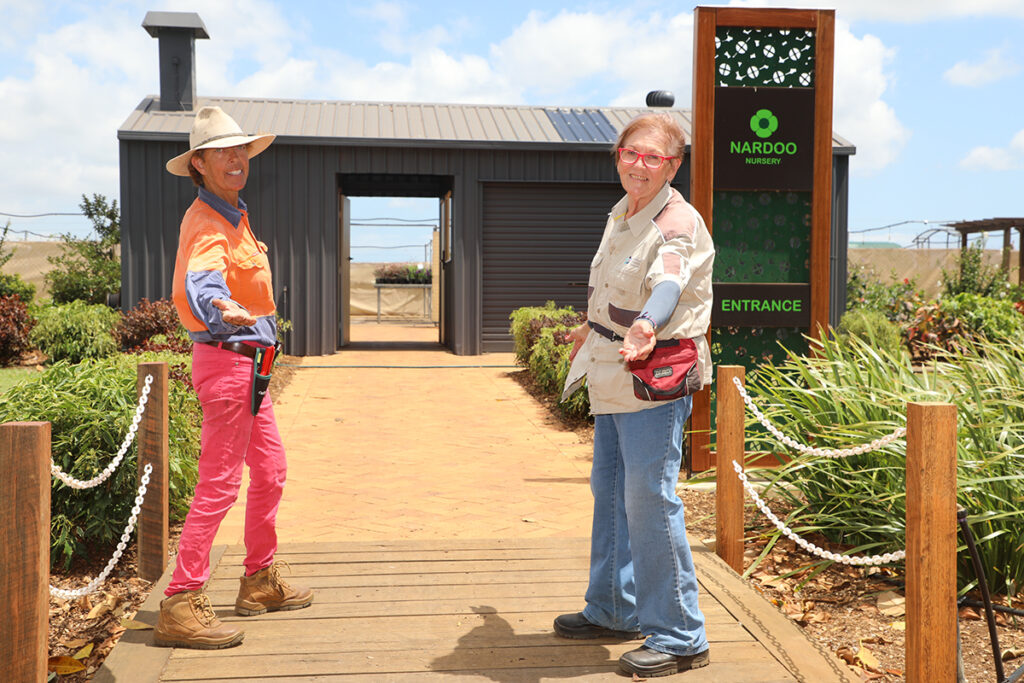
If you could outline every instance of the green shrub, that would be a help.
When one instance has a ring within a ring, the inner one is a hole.
[[[109,204],[103,195],[94,194],[91,200],[83,195],[80,207],[83,213],[92,223],[98,239],[80,239],[67,234],[63,235],[62,254],[47,258],[53,267],[45,276],[51,296],[56,303],[67,303],[78,300],[94,304],[105,303],[107,295],[120,291],[121,270],[117,249],[120,239],[120,217],[116,199]]]
[[[894,356],[903,352],[903,338],[900,326],[892,322],[880,311],[864,308],[860,308],[849,311],[842,316],[837,332],[840,337],[854,335],[878,349],[882,349]]]
[[[991,341],[999,341],[1017,337],[1024,328],[1024,319],[1013,302],[1007,299],[998,299],[965,292],[920,306],[904,331],[909,349],[916,360],[925,361],[943,353],[960,353],[967,341],[975,339],[987,339]]]
[[[848,272],[846,310],[850,311],[864,309],[882,312],[890,321],[903,322],[910,318],[923,301],[923,292],[917,288],[916,280],[905,278],[901,281],[893,273],[890,284],[884,284],[872,268],[862,265],[851,267]]]
[[[566,341],[565,336],[573,327],[558,325],[551,327],[545,327],[541,329],[539,336],[533,347],[528,363],[528,367],[534,380],[542,391],[556,398],[561,396],[571,364],[569,357],[572,345]],[[589,399],[585,386],[580,388],[565,401],[558,403],[559,410],[567,416],[585,418],[589,415]]]
[[[791,354],[782,364],[764,364],[748,377],[748,390],[768,419],[797,441],[822,448],[844,448],[867,443],[905,425],[906,405],[908,401],[938,401],[956,404],[958,417],[958,502],[967,509],[990,587],[1012,595],[1024,589],[1024,505],[1024,378],[1018,370],[1024,362],[1024,338],[982,345],[967,339],[959,355],[925,368],[914,368],[906,355],[888,356],[853,335],[844,339],[811,342],[814,353],[804,357]],[[748,431],[747,450],[786,453],[795,457],[777,470],[760,471],[771,480],[770,491],[793,506],[784,522],[805,538],[818,533],[856,554],[890,552],[904,548],[906,511],[905,440],[898,440],[874,452],[836,459],[790,453],[766,432]],[[974,575],[966,550],[958,554],[958,583],[964,592],[974,586]]]
[[[17,296],[26,304],[31,303],[35,293],[35,286],[25,282],[18,274],[0,273],[0,296]],[[14,250],[8,250],[6,245],[10,227],[9,220],[0,231],[0,268],[4,267],[14,255]]]
[[[950,297],[963,293],[999,298],[1005,298],[1011,289],[1008,280],[1008,274],[999,267],[988,265],[984,262],[984,239],[980,239],[960,252],[956,268],[948,273],[944,268],[942,274],[943,298]]]
[[[9,295],[0,295],[0,366],[6,366],[19,359],[23,353],[31,348],[29,334],[36,322],[28,312],[26,304],[21,298]]]
[[[120,349],[124,351],[132,351],[143,348],[151,349],[152,346],[174,347],[169,349],[181,353],[189,353],[191,349],[191,342],[178,317],[174,304],[169,299],[162,299],[152,302],[143,297],[137,304],[122,315],[114,330],[114,337]],[[160,340],[154,344],[146,344],[155,336],[161,336]]]
[[[548,301],[544,307],[525,307],[517,309],[510,314],[512,335],[514,339],[516,359],[519,364],[525,365],[539,388],[556,399],[561,395],[570,366],[569,356],[572,346],[565,339],[566,333],[586,320],[586,313],[577,313],[571,307],[557,308],[553,301]],[[584,385],[565,401],[558,404],[559,410],[564,414],[571,417],[588,418],[590,410],[588,394]]]
[[[375,282],[381,284],[387,283],[398,284],[430,284],[432,276],[431,269],[420,264],[404,263],[387,263],[379,266],[374,270]]]
[[[517,363],[524,365],[528,364],[532,348],[539,337],[542,329],[546,327],[556,326],[575,327],[586,320],[586,314],[577,312],[571,307],[558,308],[554,301],[549,301],[542,307],[522,307],[515,310],[509,316],[511,321],[510,330],[514,340],[514,351]]]
[[[97,476],[115,456],[131,424],[136,406],[137,362],[164,361],[180,372],[189,370],[190,357],[177,354],[145,354],[141,356],[119,355],[74,365],[63,361],[24,381],[15,392],[7,392],[0,400],[0,422],[21,421],[50,421],[53,461],[66,473],[83,481]],[[54,478],[51,496],[51,564],[68,566],[75,556],[109,556],[125,527],[137,492],[137,445],[133,445],[111,478],[93,489],[74,490]],[[196,484],[201,412],[196,394],[172,374],[168,389],[170,509],[173,519],[183,519]]]
[[[33,344],[47,355],[51,361],[66,360],[73,363],[89,358],[101,358],[115,353],[118,347],[111,331],[120,319],[120,313],[102,305],[89,305],[79,300],[67,304],[42,307],[38,310],[38,325],[32,330],[30,338]]]
[[[0,273],[0,296],[15,296],[19,298],[26,304],[31,303],[35,295],[35,286],[26,282],[17,274]]]

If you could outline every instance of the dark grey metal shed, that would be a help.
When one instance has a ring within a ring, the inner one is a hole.
[[[511,349],[508,315],[513,308],[553,301],[585,308],[587,273],[610,207],[622,194],[609,151],[619,129],[647,108],[578,108],[390,103],[191,97],[196,106],[220,105],[247,132],[273,132],[279,137],[252,165],[244,197],[250,208],[255,232],[268,246],[280,314],[293,322],[286,350],[295,355],[331,354],[347,341],[347,198],[354,196],[437,197],[442,225],[440,340],[458,356]],[[122,300],[127,307],[144,298],[169,297],[180,219],[196,193],[189,180],[167,174],[164,162],[187,148],[193,114],[178,101],[167,103],[148,95],[119,128],[122,223]],[[848,158],[855,148],[842,138],[833,137],[833,317],[837,323],[845,300]],[[675,184],[685,197],[690,193],[688,156]],[[690,135],[689,110],[663,109],[672,114]],[[198,31],[193,22],[182,21],[181,31]]]

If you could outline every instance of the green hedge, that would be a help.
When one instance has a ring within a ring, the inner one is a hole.
[[[565,342],[565,334],[586,319],[585,314],[576,312],[572,307],[558,308],[552,300],[543,307],[525,307],[517,309],[510,314],[511,326],[517,363],[526,366],[537,385],[541,390],[557,399],[563,390],[570,366],[569,355],[572,345]],[[576,417],[588,417],[590,410],[588,395],[585,386],[578,389],[567,401],[557,404],[564,415]]]
[[[97,476],[114,458],[132,422],[137,404],[136,390],[137,362],[164,361],[177,370],[189,370],[190,356],[170,353],[149,353],[138,355],[118,355],[76,364],[60,362],[20,384],[0,398],[0,423],[16,421],[50,421],[52,459],[64,472],[82,481]],[[74,557],[109,555],[117,543],[130,516],[137,490],[137,447],[134,443],[113,475],[105,483],[88,490],[73,490],[54,477],[51,495],[51,565],[63,564],[67,568]],[[173,378],[169,382],[169,494],[172,519],[183,519],[196,484],[202,414],[194,389]]]
[[[30,334],[30,341],[53,361],[65,360],[73,364],[88,358],[102,358],[114,354],[118,348],[112,332],[122,317],[119,312],[100,304],[91,305],[81,301],[74,301],[68,304],[44,306],[38,308],[36,315],[38,323]]]

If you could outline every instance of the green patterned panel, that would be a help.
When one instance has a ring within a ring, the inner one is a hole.
[[[811,193],[772,191],[715,191],[714,196],[713,238],[716,246],[715,282],[810,282],[810,231]],[[759,363],[769,360],[780,361],[784,355],[779,346],[780,342],[791,350],[802,353],[807,350],[807,342],[801,336],[808,331],[802,328],[744,328],[726,327],[712,329],[712,355],[716,364],[741,365],[751,370]]]
[[[807,29],[794,29],[718,27],[716,33],[716,68],[719,86],[814,87],[815,40],[814,31]]]
[[[722,282],[810,282],[810,239],[811,192],[756,191],[715,191],[714,196],[713,238],[716,246],[715,279]]]

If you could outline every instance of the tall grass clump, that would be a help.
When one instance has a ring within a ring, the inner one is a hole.
[[[966,340],[962,354],[915,368],[907,356],[879,350],[852,334],[839,340],[812,341],[813,354],[806,357],[790,354],[780,365],[764,364],[748,378],[748,391],[768,419],[796,441],[823,448],[844,448],[864,444],[905,426],[907,401],[934,401],[955,403],[958,417],[958,503],[966,508],[989,585],[996,591],[1016,596],[1024,586],[1024,378],[1018,370],[1024,362],[1024,338],[997,342]],[[874,554],[905,548],[906,487],[905,468],[906,441],[902,438],[877,451],[838,459],[787,453],[794,458],[775,470],[765,470],[773,495],[793,506],[786,523],[801,536],[820,534],[851,552]],[[769,433],[748,430],[748,450],[779,453],[783,450]],[[958,557],[958,585],[966,591],[975,585],[975,575],[963,546]]]
[[[139,355],[118,355],[73,365],[62,361],[20,384],[0,398],[0,422],[25,421],[50,421],[53,462],[76,479],[87,480],[96,476],[113,460],[132,422],[137,404],[137,362],[160,361],[187,371],[190,357],[171,353]],[[74,490],[54,478],[51,495],[51,565],[69,566],[73,558],[109,555],[121,536],[137,494],[137,443],[132,446],[115,472],[105,483],[87,490]],[[196,483],[202,413],[194,390],[172,376],[168,391],[169,435],[169,485],[171,516],[183,520]]]

